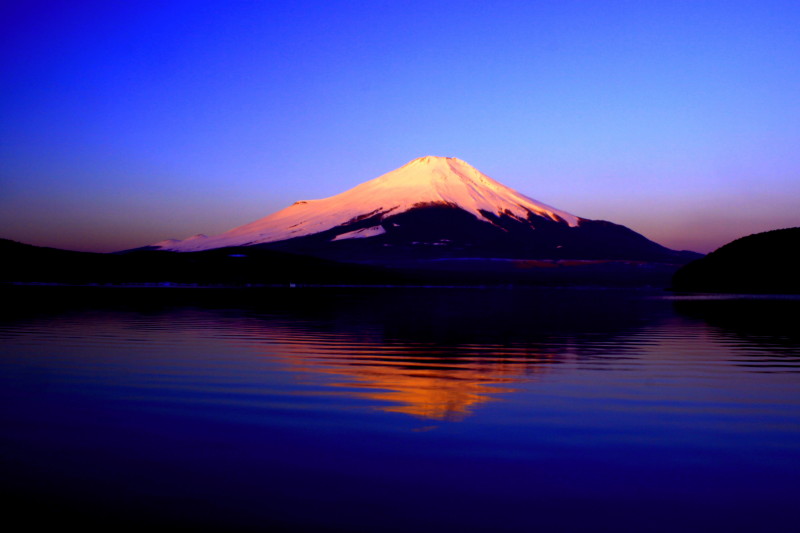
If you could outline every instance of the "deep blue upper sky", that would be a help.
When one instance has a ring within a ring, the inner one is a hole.
[[[526,195],[580,216],[620,222],[667,246],[707,252],[741,235],[800,223],[800,1],[639,1],[467,2],[448,2],[177,2],[24,2],[0,7],[0,236],[37,244],[106,252],[200,232],[211,234],[260,218],[297,200],[330,196],[398,167],[421,155],[456,156]]]

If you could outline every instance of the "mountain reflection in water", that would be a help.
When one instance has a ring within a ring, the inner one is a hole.
[[[587,300],[582,293],[555,293],[542,302],[533,302],[511,292],[414,290],[393,294],[386,300],[373,300],[368,293],[347,295],[343,304],[333,293],[334,300],[323,299],[306,308],[302,300],[281,301],[279,315],[250,315],[248,321],[238,323],[236,329],[247,334],[252,342],[269,341],[265,356],[282,361],[287,370],[301,374],[325,375],[340,378],[325,384],[339,390],[339,394],[372,400],[380,410],[436,420],[458,421],[469,415],[478,406],[513,391],[515,383],[534,380],[553,364],[591,359],[597,344],[616,345],[615,354],[604,353],[602,363],[622,359],[632,349],[619,337],[640,324],[634,307],[644,304],[638,297],[617,310],[606,307],[606,298],[613,298],[614,305],[620,305],[619,294],[601,294]],[[594,348],[583,348],[583,335],[591,338]],[[285,323],[287,316],[303,318],[302,322]]]
[[[422,418],[453,421],[461,420],[479,405],[489,401],[498,394],[512,392],[514,382],[533,379],[536,374],[546,371],[546,365],[557,360],[558,354],[533,353],[530,349],[501,346],[489,347],[492,355],[486,355],[479,346],[463,346],[456,349],[422,345],[398,344],[387,346],[379,343],[355,346],[338,339],[345,346],[332,350],[300,339],[286,340],[291,343],[281,347],[280,353],[293,355],[280,357],[292,372],[330,375],[339,378],[328,385],[344,390],[340,393],[376,401],[380,410],[407,414]]]

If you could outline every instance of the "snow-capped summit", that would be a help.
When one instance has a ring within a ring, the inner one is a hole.
[[[154,245],[164,249],[180,251],[195,251],[230,246],[251,245],[281,241],[315,234],[367,218],[374,219],[376,225],[339,234],[331,239],[365,238],[383,234],[386,230],[379,224],[389,216],[395,216],[416,208],[439,205],[459,208],[488,223],[493,223],[489,216],[508,216],[524,221],[532,214],[574,227],[578,225],[580,218],[532,199],[492,179],[462,160],[451,157],[426,156],[414,160],[395,170],[332,197],[317,200],[299,201],[284,209],[254,222],[233,229],[220,235],[204,238],[192,237],[182,241],[163,241]]]
[[[532,199],[498,182],[458,158],[426,156],[416,159],[397,169],[332,197],[317,200],[299,201],[282,210],[219,235],[208,237],[199,235],[180,241],[163,241],[149,248],[187,252],[227,247],[257,245],[279,250],[340,260],[386,263],[409,260],[436,260],[445,258],[574,259],[614,259],[673,262],[683,262],[694,258],[668,249],[623,226],[608,222],[584,219]]]
[[[571,226],[577,226],[578,217],[551,207],[521,194],[489,177],[464,161],[453,157],[426,156],[414,160],[400,168],[364,184],[348,192],[352,192],[360,188],[369,195],[385,192],[386,197],[402,202],[400,210],[407,210],[407,206],[420,202],[445,203],[457,206],[473,214],[477,217],[489,221],[482,212],[492,213],[499,215],[505,213],[524,218],[531,212],[557,221],[564,220]]]

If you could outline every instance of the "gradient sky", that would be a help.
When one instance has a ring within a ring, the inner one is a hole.
[[[0,14],[0,237],[78,250],[112,251],[198,233],[215,234],[266,215],[299,200],[328,197],[425,155],[456,156],[528,196],[583,217],[620,222],[668,247],[706,252],[746,234],[800,224],[800,1],[734,1],[429,1],[297,2],[5,2]]]

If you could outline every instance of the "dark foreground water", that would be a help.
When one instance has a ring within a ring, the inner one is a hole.
[[[675,299],[658,293],[605,290],[295,290],[228,293],[107,290],[101,297],[76,290],[54,296],[45,290],[18,290],[7,295],[0,327],[0,475],[5,520],[20,517],[28,530],[42,524],[79,525],[85,530],[164,529],[351,531],[799,531],[800,517],[800,299]]]

